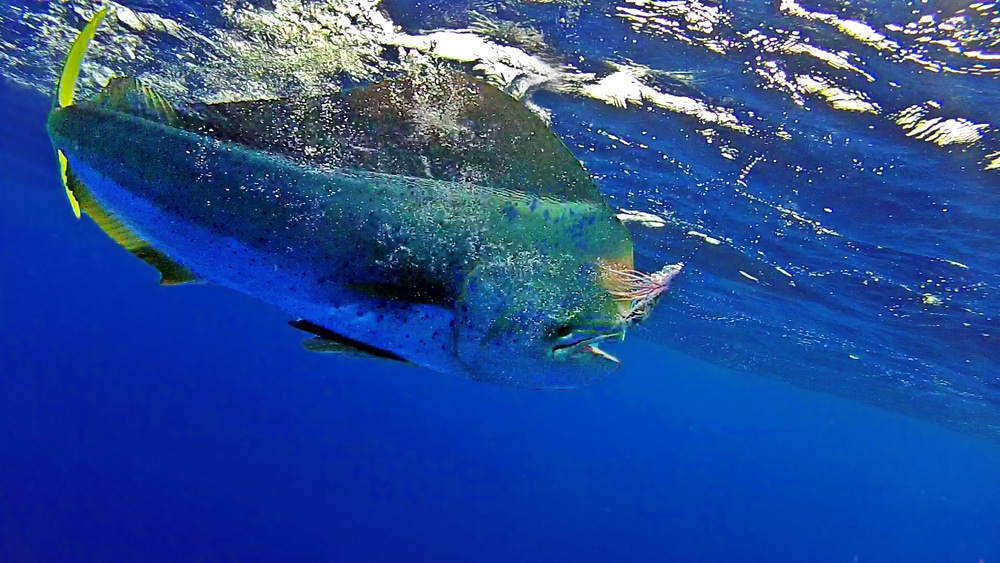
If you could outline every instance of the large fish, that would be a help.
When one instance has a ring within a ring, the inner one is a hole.
[[[606,204],[578,161],[532,112],[500,90],[454,71],[436,70],[426,76],[398,78],[328,96],[174,107],[136,79],[115,78],[89,102],[73,100],[82,57],[107,9],[102,8],[79,34],[67,57],[48,124],[69,200],[78,216],[83,211],[119,244],[160,271],[162,284],[210,281],[249,294],[298,318],[291,324],[314,335],[304,344],[309,350],[366,356],[409,363],[478,380],[532,388],[567,388],[590,384],[614,372],[619,362],[598,346],[605,341],[623,338],[626,327],[645,317],[681,265],[671,265],[649,276],[634,271],[630,236]]]

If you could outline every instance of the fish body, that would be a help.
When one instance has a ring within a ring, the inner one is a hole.
[[[325,97],[194,105],[176,109],[136,80],[115,78],[93,100],[75,102],[62,84],[47,126],[61,162],[69,198],[122,245],[160,270],[166,282],[208,281],[251,295],[296,317],[295,325],[314,334],[306,348],[393,359],[475,379],[531,388],[566,388],[589,384],[614,372],[618,362],[597,346],[600,341],[624,336],[625,326],[648,313],[652,298],[637,309],[635,296],[623,300],[621,272],[631,272],[632,248],[627,231],[605,204],[581,166],[535,115],[495,88],[455,72],[443,71],[429,80],[403,78]],[[72,49],[66,68],[78,63],[85,45]],[[76,80],[74,70],[62,78]]]

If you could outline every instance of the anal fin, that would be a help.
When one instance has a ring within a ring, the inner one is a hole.
[[[160,284],[169,286],[193,283],[198,283],[202,280],[195,275],[187,268],[175,262],[166,255],[157,249],[147,244],[129,251],[135,256],[149,265],[157,269],[160,274]]]
[[[293,327],[316,336],[303,341],[303,347],[309,351],[323,353],[336,353],[352,357],[365,358],[375,358],[385,360],[390,360],[405,363],[410,363],[405,359],[393,353],[339,334],[309,321],[299,319],[288,323]]]
[[[74,210],[82,210],[110,237],[122,247],[144,262],[158,270],[161,285],[175,285],[198,282],[201,280],[184,266],[178,264],[162,252],[155,248],[101,206],[68,167],[64,171],[66,192],[74,206]]]

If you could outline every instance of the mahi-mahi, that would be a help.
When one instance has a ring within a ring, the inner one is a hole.
[[[90,101],[74,101],[75,85],[85,51],[107,9],[102,9],[87,23],[68,54],[47,123],[68,197],[77,215],[84,212],[121,246],[159,270],[164,285],[204,281],[236,289],[293,315],[292,325],[312,334],[305,348],[409,363],[478,380],[532,388],[568,388],[590,384],[614,372],[619,362],[599,345],[623,337],[627,327],[646,317],[681,265],[670,265],[650,275],[634,271],[630,235],[606,204],[581,164],[535,114],[499,89],[456,71],[440,69],[418,76],[404,76],[325,96],[175,106],[135,78],[114,78]]]

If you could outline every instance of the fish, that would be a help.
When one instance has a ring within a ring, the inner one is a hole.
[[[161,285],[213,283],[247,294],[289,314],[292,326],[307,333],[306,350],[413,365],[474,380],[529,389],[565,389],[590,385],[617,373],[620,362],[601,346],[624,338],[626,329],[644,320],[684,264],[671,264],[649,275],[634,270],[631,236],[609,207],[581,163],[535,113],[500,89],[451,68],[434,68],[324,95],[213,103],[174,104],[136,78],[114,77],[89,100],[76,100],[76,84],[85,54],[109,8],[103,7],[87,22],[67,54],[47,122],[65,193],[77,218],[87,215],[120,246],[159,271]]]

